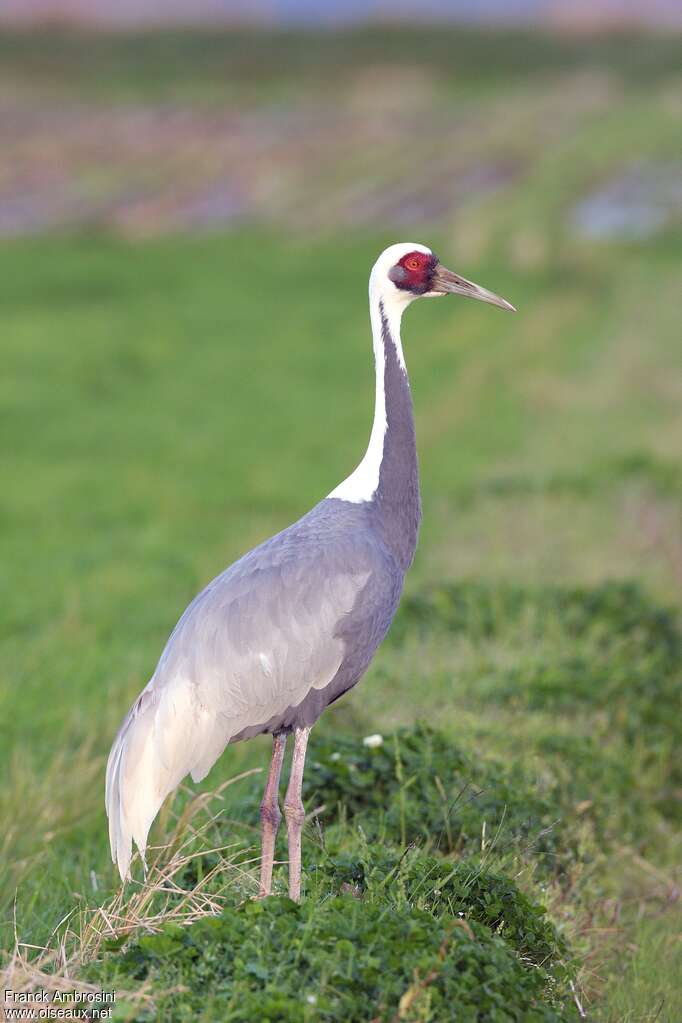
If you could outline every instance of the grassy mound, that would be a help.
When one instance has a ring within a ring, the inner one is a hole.
[[[416,856],[406,865],[376,849],[368,849],[366,860],[330,866],[318,874],[317,883],[328,895],[296,905],[283,896],[250,903],[184,928],[169,924],[158,933],[140,938],[118,960],[109,958],[106,978],[99,969],[96,980],[123,987],[147,982],[155,993],[156,1008],[135,1017],[173,1021],[208,1019],[294,1023],[323,1019],[362,1023],[368,1020],[451,1021],[456,1004],[458,1021],[500,1023],[559,1023],[577,1018],[566,993],[570,972],[559,955],[563,948],[543,913],[508,882],[459,865],[455,870],[428,858]],[[329,893],[329,887],[362,874],[362,885],[345,883],[345,893]],[[181,1001],[172,994],[179,984],[184,991]]]
[[[567,944],[535,897],[525,893],[504,873],[503,864],[518,857],[521,842],[534,845],[534,859],[539,858],[537,835],[559,849],[558,832],[541,827],[552,806],[515,767],[471,762],[440,732],[422,725],[400,731],[374,748],[351,736],[317,740],[310,753],[307,802],[325,800],[323,842],[310,833],[304,847],[304,902],[298,907],[282,896],[236,904],[237,888],[220,913],[185,925],[155,923],[153,934],[136,932],[106,946],[109,953],[90,966],[90,981],[121,990],[146,990],[152,999],[148,1006],[137,1004],[127,1018],[172,1020],[258,1020],[286,1023],[311,1020],[450,1022],[456,1004],[457,1019],[495,1023],[559,1023],[576,1019],[570,984],[577,971]],[[178,899],[213,873],[220,886],[220,862],[215,850],[193,858],[173,879]],[[486,848],[484,820],[488,822],[490,840]]]

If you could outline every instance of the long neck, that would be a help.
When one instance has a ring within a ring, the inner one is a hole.
[[[377,523],[385,541],[405,571],[410,565],[415,551],[421,513],[418,466],[412,402],[400,335],[401,308],[386,304],[379,295],[370,293],[370,307],[376,375],[375,411],[368,449],[356,470],[328,496],[356,503],[369,502],[377,512]]]

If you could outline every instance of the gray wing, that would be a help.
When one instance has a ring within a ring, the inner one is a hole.
[[[263,724],[301,702],[312,689],[326,687],[335,676],[344,658],[344,630],[362,595],[362,616],[377,619],[376,631],[383,632],[382,593],[395,590],[395,574],[390,556],[371,536],[355,529],[336,534],[311,515],[247,554],[206,587],[188,607],[169,640],[153,676],[126,718],[111,750],[107,770],[106,798],[112,853],[123,878],[128,875],[133,840],[144,854],[149,829],[163,800],[189,772],[196,782],[205,776],[230,740],[246,729]]]

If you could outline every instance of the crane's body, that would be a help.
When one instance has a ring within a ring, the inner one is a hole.
[[[293,768],[285,802],[290,848],[290,895],[300,895],[300,834],[304,816],[300,792],[308,733],[326,707],[359,681],[391,624],[416,547],[421,514],[417,457],[411,396],[400,336],[401,312],[415,296],[474,288],[477,298],[507,306],[503,300],[442,269],[428,248],[403,244],[384,251],[370,277],[370,303],[376,372],[375,415],[367,452],[355,471],[301,519],[250,551],[210,583],[187,608],[168,641],[153,676],[129,712],[113,744],[108,763],[106,799],[112,855],[124,880],[129,874],[133,839],[144,856],[149,829],[165,797],[190,773],[196,782],[206,775],[228,743],[270,732],[273,736],[273,758],[261,812],[263,830],[262,895],[270,891],[275,836],[279,822],[278,787],[287,733],[295,733]],[[410,289],[392,283],[391,271],[400,278],[400,258],[424,264],[432,275]]]

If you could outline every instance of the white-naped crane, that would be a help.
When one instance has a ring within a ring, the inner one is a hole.
[[[260,895],[270,894],[276,836],[280,821],[279,785],[287,735],[294,733],[292,765],[284,805],[289,847],[289,895],[299,901],[301,885],[301,837],[305,814],[301,794],[306,749],[310,730],[325,708],[358,682],[387,632],[398,605],[405,575],[415,553],[421,513],[418,468],[411,395],[400,335],[401,314],[414,299],[455,293],[513,310],[507,301],[443,267],[429,248],[409,242],[388,247],[375,263],[368,282],[376,377],[374,420],[366,453],[355,470],[301,519],[249,552],[213,580],[189,605],[169,638],[153,676],[131,708],[116,737],[108,759],[105,796],[112,856],[123,880],[129,877],[133,840],[144,859],[149,829],[164,799],[188,773],[196,783],[204,778],[227,744],[268,732],[273,738],[272,758],[260,811],[262,844]]]

